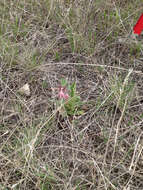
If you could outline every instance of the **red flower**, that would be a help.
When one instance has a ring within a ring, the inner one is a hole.
[[[136,24],[133,29],[134,30],[134,34],[136,34],[140,35],[143,29],[143,13],[138,20]]]

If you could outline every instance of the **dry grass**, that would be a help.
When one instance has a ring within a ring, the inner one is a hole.
[[[0,189],[5,190],[33,190],[96,190],[143,190],[143,184],[143,100],[143,69],[142,58],[143,54],[142,37],[135,37],[132,33],[132,29],[137,19],[142,11],[142,4],[140,0],[133,0],[119,1],[109,0],[105,1],[99,0],[90,1],[82,0],[27,0],[23,1],[11,0],[1,0],[0,7],[0,84]],[[75,81],[77,85],[77,90],[84,104],[82,108],[85,114],[78,116],[69,116],[61,117],[58,110],[55,106],[55,102],[57,97],[57,89],[60,84],[61,77],[67,79],[70,84]],[[19,94],[18,91],[24,84],[29,84],[30,88],[30,95],[28,96]]]

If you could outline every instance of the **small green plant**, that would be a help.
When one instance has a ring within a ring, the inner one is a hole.
[[[81,96],[77,95],[76,87],[76,83],[74,82],[70,85],[68,85],[66,80],[64,79],[62,79],[61,82],[61,87],[59,88],[59,92],[58,96],[60,100],[60,104],[63,104],[64,108],[65,112],[66,110],[67,115],[79,115],[83,114],[83,112],[80,108],[83,103],[81,102],[80,97]]]
[[[59,52],[56,51],[55,54],[55,59],[56,61],[60,61],[60,56]]]
[[[72,52],[75,52],[76,47],[75,44],[75,35],[72,30],[72,28],[67,28],[66,31],[67,36],[69,41]]]
[[[113,97],[111,98],[113,98],[115,103],[118,107],[121,111],[126,103],[126,109],[129,106],[132,101],[134,97],[134,92],[135,86],[134,82],[130,81],[129,78],[129,77],[132,72],[132,70],[130,70],[128,74],[125,78],[124,80],[119,77],[115,76],[115,78],[114,76],[111,82],[111,89],[113,93]]]

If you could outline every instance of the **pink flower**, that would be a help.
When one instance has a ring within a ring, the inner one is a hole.
[[[58,96],[61,100],[62,98],[66,100],[69,98],[68,92],[67,94],[65,87],[60,87],[59,89],[59,93]]]

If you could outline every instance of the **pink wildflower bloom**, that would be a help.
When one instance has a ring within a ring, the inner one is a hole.
[[[70,97],[69,96],[68,93],[67,93],[65,88],[61,87],[58,89],[60,90],[58,96],[61,100],[62,98],[66,100]]]

